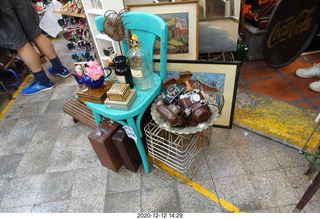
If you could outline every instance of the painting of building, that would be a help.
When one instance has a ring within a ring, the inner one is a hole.
[[[168,24],[168,54],[175,54],[188,53],[189,51],[189,30],[188,17],[188,13],[173,13],[171,14],[156,14],[160,17]],[[155,44],[155,49],[154,53],[159,55],[159,41],[157,38],[157,42]]]

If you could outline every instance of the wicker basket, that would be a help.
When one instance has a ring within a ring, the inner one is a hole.
[[[185,135],[181,134],[175,134],[162,129],[152,120],[144,128],[146,136],[146,140],[148,149],[148,153],[152,160],[152,164],[157,167],[156,163],[159,161],[171,168],[179,173],[179,177],[182,181],[186,181],[192,177],[196,171],[200,161],[203,160],[203,153],[200,153],[208,143],[212,132],[212,126],[210,126],[206,129],[198,133]]]

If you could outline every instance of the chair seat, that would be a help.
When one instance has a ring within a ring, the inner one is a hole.
[[[129,118],[131,118],[138,115],[139,114],[149,106],[155,98],[159,95],[161,87],[161,81],[160,76],[154,73],[154,87],[147,91],[137,91],[137,97],[130,109],[131,110],[125,110],[107,109],[105,105],[106,104],[99,104],[90,102],[86,102],[86,105],[90,108],[96,113],[113,120],[125,120]]]

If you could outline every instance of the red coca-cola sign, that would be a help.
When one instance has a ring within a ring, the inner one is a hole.
[[[269,21],[266,34],[263,45],[263,53],[265,61],[271,66],[279,68],[288,65],[302,54],[314,36],[318,28],[320,9],[320,0],[281,0],[274,10]]]

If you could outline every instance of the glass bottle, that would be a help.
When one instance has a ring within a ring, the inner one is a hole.
[[[152,71],[150,55],[147,49],[143,47],[141,47],[141,42],[138,41],[138,37],[134,34],[132,37],[131,44],[131,49],[128,51],[127,56],[132,75],[133,81],[135,86],[137,90],[143,91],[148,90],[152,88],[154,84],[153,72]]]
[[[131,89],[132,89],[134,85],[133,84],[132,77],[131,73],[130,68],[126,63],[126,57],[124,56],[118,56],[113,59],[113,63],[115,64],[116,68],[115,67],[115,72],[117,79],[118,82],[121,83],[128,83]]]

